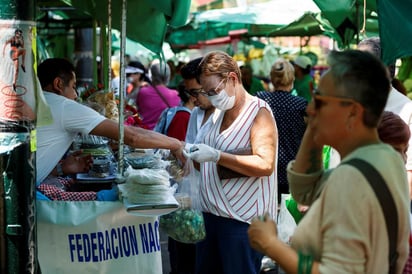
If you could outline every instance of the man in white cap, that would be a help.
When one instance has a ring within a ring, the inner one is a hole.
[[[295,70],[295,75],[294,88],[297,95],[304,98],[308,101],[310,101],[312,92],[315,86],[314,79],[310,74],[312,66],[312,62],[310,58],[303,55],[299,55],[293,62]]]

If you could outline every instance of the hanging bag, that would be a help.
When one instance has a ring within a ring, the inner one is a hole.
[[[200,209],[200,192],[199,177],[193,165],[193,161],[188,160],[185,167],[189,171],[187,175],[183,177],[182,181],[178,185],[178,191],[175,195],[176,200],[179,202],[179,209],[171,213],[160,216],[160,228],[175,240],[184,243],[196,243],[202,240],[206,237],[206,233],[202,211]]]

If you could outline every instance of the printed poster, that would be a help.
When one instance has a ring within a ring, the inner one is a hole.
[[[162,267],[158,217],[144,217],[128,214],[122,202],[110,202],[88,201],[81,202],[49,201],[37,201],[37,231],[39,263],[43,274],[50,274],[97,273],[101,274],[110,273],[126,274],[134,273],[157,274],[162,273]]]

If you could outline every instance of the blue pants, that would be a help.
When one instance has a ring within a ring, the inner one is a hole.
[[[263,255],[251,248],[248,238],[247,231],[249,224],[232,219],[220,217],[207,213],[203,213],[206,231],[206,239],[196,244],[196,274],[256,274],[260,273],[261,263]]]

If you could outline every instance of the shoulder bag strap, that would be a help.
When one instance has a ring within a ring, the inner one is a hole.
[[[347,162],[343,163],[351,165],[357,168],[363,175],[367,180],[371,186],[375,193],[378,199],[383,212],[385,218],[387,231],[389,240],[389,267],[390,265],[389,273],[391,274],[395,273],[396,263],[398,258],[398,254],[396,249],[397,245],[398,223],[398,214],[395,203],[388,187],[385,181],[381,175],[372,165],[365,161],[360,159],[352,159]]]
[[[155,90],[159,96],[160,98],[161,96],[161,98],[167,106],[168,108],[172,107],[170,105],[164,96],[158,89],[155,85],[152,85]]]

